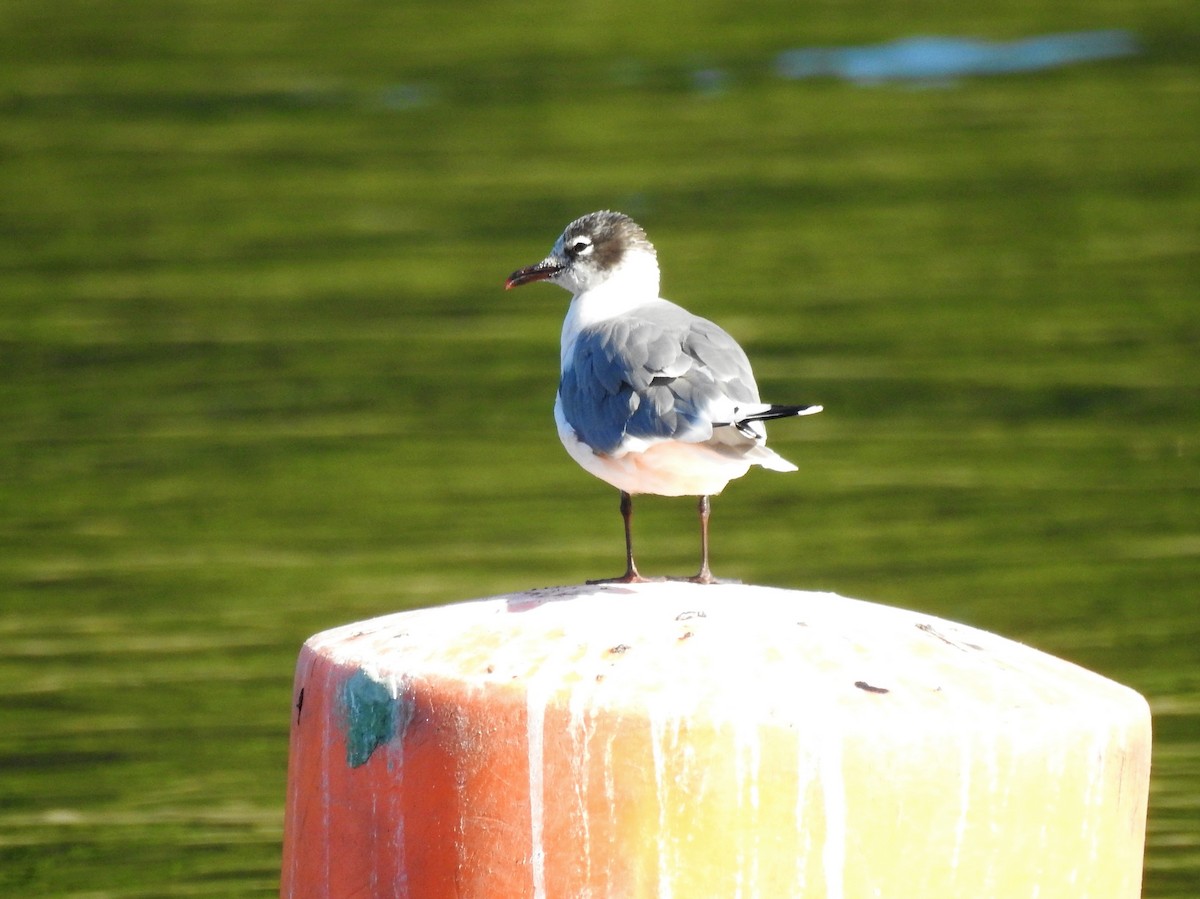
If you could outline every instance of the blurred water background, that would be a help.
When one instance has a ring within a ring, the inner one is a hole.
[[[548,286],[503,292],[506,274],[541,257],[567,220],[595,208],[616,207],[641,220],[661,252],[665,294],[722,323],[748,348],[767,398],[825,404],[823,416],[773,426],[772,445],[803,468],[796,476],[755,471],[714,501],[714,569],[750,582],[833,591],[946,616],[1027,642],[1143,691],[1155,711],[1156,743],[1145,895],[1200,896],[1200,186],[1200,7],[1194,0],[884,4],[860,2],[639,4],[209,0],[7,0],[0,9],[0,756],[0,893],[20,897],[264,896],[277,892],[292,670],[299,644],[313,632],[379,613],[618,573],[622,551],[616,492],[580,471],[559,447],[550,413],[566,294]],[[1127,52],[1034,71],[859,79],[787,70],[788,53],[813,48],[1000,46],[1082,31],[1116,35]],[[639,562],[651,573],[695,570],[693,502],[650,498],[638,505]]]

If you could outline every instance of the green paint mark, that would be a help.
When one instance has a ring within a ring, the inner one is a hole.
[[[393,698],[388,688],[359,669],[343,684],[339,696],[347,747],[347,764],[352,767],[359,767],[367,762],[375,749],[386,744],[407,726],[412,716],[412,707],[404,696]]]

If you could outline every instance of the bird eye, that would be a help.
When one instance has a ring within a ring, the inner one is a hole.
[[[585,238],[576,238],[571,244],[568,251],[573,255],[580,255],[587,251],[591,246],[591,241]]]

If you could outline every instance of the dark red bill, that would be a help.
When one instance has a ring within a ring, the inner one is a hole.
[[[562,266],[550,260],[543,261],[516,271],[509,276],[505,283],[505,289],[509,289],[526,284],[549,279],[553,277],[562,270]]]

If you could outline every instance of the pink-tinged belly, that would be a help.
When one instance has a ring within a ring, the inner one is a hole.
[[[618,457],[597,454],[570,433],[560,435],[568,452],[586,470],[620,490],[632,494],[651,494],[671,496],[692,495],[714,495],[720,493],[729,481],[745,474],[751,463],[724,455],[703,444],[666,441],[656,444],[641,452],[630,452]]]

